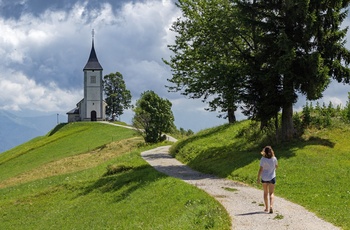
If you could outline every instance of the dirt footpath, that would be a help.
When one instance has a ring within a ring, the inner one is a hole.
[[[264,207],[259,205],[263,203],[263,191],[225,179],[223,179],[197,172],[184,165],[169,155],[168,152],[170,146],[165,146],[140,153],[141,156],[152,166],[157,170],[170,176],[178,178],[205,191],[219,201],[226,209],[232,220],[232,229],[244,230],[245,229],[256,229],[281,230],[285,229],[310,230],[340,229],[331,224],[322,220],[301,206],[290,202],[282,198],[275,197],[274,213],[270,214],[263,212]]]

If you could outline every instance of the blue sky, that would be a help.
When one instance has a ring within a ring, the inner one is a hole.
[[[100,62],[104,70],[104,75],[117,71],[122,73],[127,87],[132,92],[133,104],[138,99],[141,93],[147,90],[153,90],[161,97],[169,99],[172,103],[176,126],[196,131],[221,124],[227,121],[216,117],[218,113],[204,111],[207,105],[198,100],[187,99],[179,93],[168,93],[164,86],[170,83],[166,80],[171,77],[170,69],[162,62],[162,58],[168,59],[171,54],[166,45],[174,43],[174,35],[169,29],[173,21],[181,15],[173,0],[138,0],[106,1],[92,0],[88,1],[68,0],[0,0],[0,105],[0,109],[8,111],[21,116],[51,114],[64,114],[75,107],[76,103],[83,97],[83,68],[87,61],[91,47],[91,30],[95,29],[95,48]],[[345,105],[350,86],[336,83],[330,85],[324,94],[322,102]],[[125,114],[121,116],[121,120],[130,123],[133,115],[132,111],[125,111]],[[295,106],[296,111],[305,104],[305,99],[301,97]],[[237,114],[238,119],[245,119],[241,114]],[[350,24],[348,19],[343,25]]]

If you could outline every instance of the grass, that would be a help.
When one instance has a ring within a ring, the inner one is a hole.
[[[132,130],[96,123],[77,123],[63,126],[53,130],[50,134],[44,137],[37,138],[17,148],[0,155],[0,229],[230,229],[230,219],[224,208],[213,198],[201,190],[177,179],[166,176],[149,166],[140,156],[140,152],[158,146],[148,146],[143,144],[143,139],[134,135]]]
[[[10,150],[0,154],[0,181],[28,171],[29,170],[36,168],[51,161],[55,161],[67,157],[72,156],[100,148],[103,148],[104,145],[115,140],[119,140],[131,137],[135,135],[135,131],[97,123],[93,123],[83,122],[81,123],[74,123],[62,124],[54,129],[46,136],[36,138],[28,142]]]
[[[276,220],[280,220],[284,218],[284,216],[280,214],[277,213],[275,217],[272,219]]]
[[[277,179],[276,194],[294,202],[300,204],[324,219],[344,229],[350,229],[350,216],[348,212],[350,205],[350,189],[349,185],[350,171],[350,143],[348,139],[350,135],[350,127],[346,125],[320,130],[308,130],[300,140],[273,146],[279,162],[279,168],[277,172]],[[254,132],[255,127],[249,120],[233,125],[225,125],[202,131],[194,136],[179,142],[171,148],[172,154],[181,161],[193,168],[200,171],[243,182],[252,186],[257,186],[255,182],[261,156],[260,151],[266,145],[271,143],[264,135],[260,135]]]

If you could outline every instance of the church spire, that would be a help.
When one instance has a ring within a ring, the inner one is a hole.
[[[94,29],[92,29],[92,47],[94,47],[94,38],[95,34]]]
[[[95,37],[94,28],[92,31],[92,46],[90,54],[88,61],[83,70],[103,70],[103,69],[98,60],[97,57],[94,46],[94,35]]]

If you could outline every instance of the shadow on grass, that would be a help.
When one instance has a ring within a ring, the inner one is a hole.
[[[184,140],[179,141],[176,145],[176,149],[180,149],[188,144],[189,144],[196,141],[197,140],[204,138],[211,137],[209,136],[214,136],[221,132],[222,132],[230,128],[231,124],[225,124],[211,129],[207,132],[202,132],[204,133],[197,134],[188,138]]]
[[[69,123],[61,123],[59,124],[53,129],[49,132],[48,136],[51,136],[57,132],[66,125]]]
[[[228,145],[217,147],[207,148],[198,155],[188,163],[188,166],[192,168],[206,173],[211,174],[217,175],[224,178],[228,176],[234,171],[247,165],[261,158],[260,151],[262,150],[255,147],[248,149],[242,149],[244,144],[239,142]]]
[[[336,143],[333,142],[328,139],[323,138],[315,136],[311,136],[308,140],[300,139],[291,141],[291,142],[282,143],[276,146],[275,150],[275,154],[277,149],[277,154],[280,153],[279,156],[281,158],[288,158],[291,156],[295,156],[295,152],[299,149],[302,149],[308,146],[313,146],[311,145],[318,146],[324,146],[330,148],[334,148],[334,147]]]
[[[309,139],[310,140],[304,141],[305,145],[303,146],[312,145],[322,145],[327,147],[334,148],[335,144],[335,143],[327,139],[322,138],[318,137],[311,136]]]
[[[92,184],[84,189],[79,195],[79,196],[83,195],[87,195],[97,190],[102,193],[108,193],[115,192],[116,194],[115,198],[115,202],[119,202],[127,198],[131,194],[135,191],[141,188],[150,184],[151,183],[163,178],[167,177],[166,175],[162,174],[155,170],[149,165],[143,165],[120,173],[109,176],[102,177]]]
[[[187,162],[188,166],[196,170],[209,174],[213,174],[224,178],[229,176],[236,170],[244,167],[256,161],[258,168],[258,163],[262,156],[260,153],[263,147],[267,145],[273,145],[277,159],[285,158],[286,159],[296,156],[296,151],[310,145],[319,145],[334,148],[335,143],[327,139],[315,136],[311,137],[307,140],[300,139],[277,144],[270,143],[268,137],[263,137],[251,130],[249,130],[243,135],[239,134],[233,136],[234,141],[228,142],[231,143],[227,145],[223,144],[212,147],[209,145],[203,147],[201,146],[196,147],[196,140],[212,136],[219,135],[223,131],[231,127],[228,124],[214,129],[202,135],[194,136],[183,141],[182,141],[174,146],[173,153],[178,153],[180,149],[190,144],[199,154]]]

